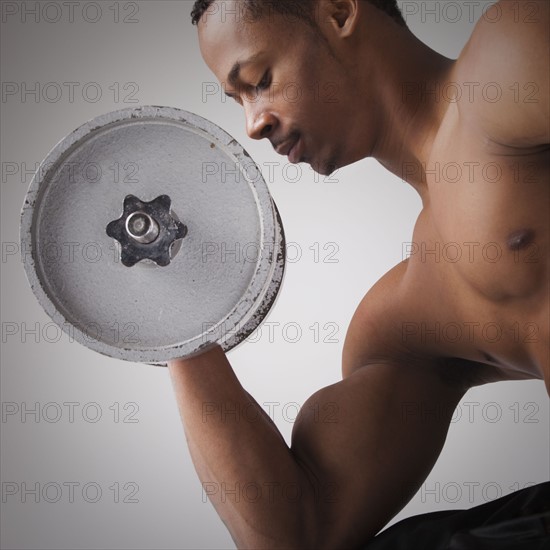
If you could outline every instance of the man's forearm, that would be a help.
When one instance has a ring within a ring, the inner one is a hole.
[[[298,463],[276,427],[265,412],[242,387],[220,347],[215,348],[195,358],[170,362],[169,367],[192,458],[204,488],[239,547],[303,547],[312,541],[312,532],[314,508],[313,501],[314,489],[305,471]]]

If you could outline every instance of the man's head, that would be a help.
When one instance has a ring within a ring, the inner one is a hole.
[[[364,46],[367,34],[381,33],[385,37],[405,26],[394,0],[197,0],[192,13],[193,22],[198,26],[201,52],[207,64],[222,84],[227,94],[244,106],[248,135],[255,139],[268,138],[279,154],[288,155],[291,162],[307,162],[319,173],[328,174],[338,168],[367,156],[375,138],[376,116],[375,98],[371,94],[374,71],[369,72],[372,59],[365,58]],[[358,116],[358,105],[372,105],[368,112]],[[387,44],[383,43],[376,50],[385,48]]]
[[[251,19],[258,19],[270,12],[300,18],[311,24],[314,22],[313,14],[315,3],[319,0],[243,0],[242,5],[242,9],[249,15]],[[404,26],[406,25],[401,12],[397,4],[397,0],[366,0],[371,4],[383,11],[398,23]],[[211,9],[216,9],[212,6],[217,0],[196,0],[191,13],[192,23],[196,26],[204,13]]]

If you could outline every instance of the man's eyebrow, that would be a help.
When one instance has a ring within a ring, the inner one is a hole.
[[[243,66],[251,64],[255,62],[261,56],[263,52],[258,52],[247,59],[243,61],[239,61],[235,62],[228,74],[227,80],[232,86],[236,86],[239,78],[240,71]]]
[[[232,86],[236,86],[242,64],[241,62],[235,62],[227,76],[227,80]]]

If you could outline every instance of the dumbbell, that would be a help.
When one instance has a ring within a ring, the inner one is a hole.
[[[169,107],[146,106],[110,112],[92,119],[62,139],[40,164],[30,184],[21,213],[21,250],[26,276],[34,294],[49,317],[78,342],[102,354],[124,360],[161,365],[174,358],[191,357],[218,343],[226,352],[245,340],[262,322],[274,304],[282,284],[285,268],[285,237],[280,215],[257,165],[237,141],[217,125],[193,113]]]

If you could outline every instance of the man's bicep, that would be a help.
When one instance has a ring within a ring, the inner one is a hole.
[[[442,448],[453,411],[464,392],[443,382],[435,370],[404,365],[373,364],[360,369],[347,378],[314,394],[304,405],[295,424],[292,439],[292,451],[313,485],[315,524],[325,526],[326,532],[319,533],[320,547],[354,547],[365,543],[377,533],[411,498],[429,473]]]

